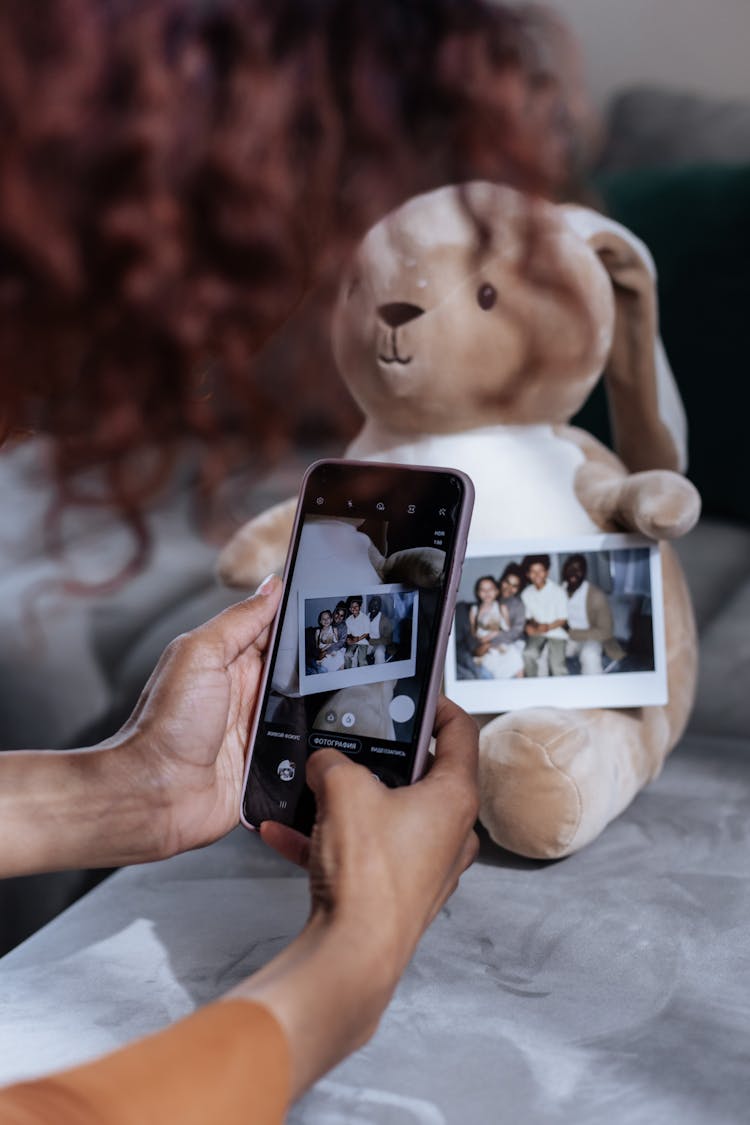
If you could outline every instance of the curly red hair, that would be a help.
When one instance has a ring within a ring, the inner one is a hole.
[[[47,433],[64,495],[73,498],[76,471],[95,464],[107,469],[107,499],[132,518],[160,480],[168,451],[187,436],[219,450],[217,475],[232,446],[271,459],[307,428],[326,435],[353,427],[354,413],[335,377],[306,351],[307,365],[278,380],[258,377],[250,361],[311,287],[334,272],[342,254],[372,221],[412,193],[471,178],[501,179],[541,194],[558,195],[569,177],[573,132],[562,88],[540,63],[524,14],[483,0],[274,0],[6,0],[0,8],[0,399],[3,432]],[[132,464],[134,450],[159,450],[150,470]]]

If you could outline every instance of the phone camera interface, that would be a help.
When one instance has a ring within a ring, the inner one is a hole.
[[[405,785],[411,778],[417,739],[444,597],[447,566],[453,550],[462,483],[444,473],[341,468],[339,482],[334,466],[328,465],[325,492],[312,474],[309,479],[268,680],[245,795],[245,816],[251,824],[274,818],[308,832],[314,820],[314,802],[304,780],[308,755],[324,747],[332,747],[365,766],[387,786]]]

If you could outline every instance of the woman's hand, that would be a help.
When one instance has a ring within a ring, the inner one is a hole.
[[[114,866],[156,859],[207,843],[224,834],[238,822],[241,785],[249,728],[261,675],[261,656],[279,601],[280,581],[271,577],[256,594],[168,645],[131,718],[115,736],[96,747],[69,751],[23,751],[0,754],[0,877],[75,867]]]
[[[129,720],[112,742],[113,752],[130,775],[135,768],[145,786],[146,798],[158,817],[160,839],[156,844],[161,857],[213,842],[237,825],[248,736],[262,670],[262,656],[279,601],[281,582],[274,576],[267,578],[255,595],[229,608],[200,627],[175,639],[165,650]]]
[[[265,1002],[285,1029],[291,1049],[294,1096],[371,1036],[424,930],[439,912],[477,852],[477,839],[473,829],[477,814],[477,727],[471,719],[445,699],[437,712],[435,761],[427,776],[413,786],[390,790],[365,769],[330,748],[317,751],[308,760],[307,779],[316,796],[318,814],[311,840],[273,821],[261,825],[262,838],[288,858],[308,868],[313,908],[307,927],[289,948],[232,993]]]
[[[436,719],[436,754],[430,773],[416,785],[389,789],[368,770],[332,748],[312,753],[307,766],[307,780],[316,797],[317,819],[310,839],[272,820],[260,826],[263,839],[282,854],[310,871],[313,916],[377,931],[379,956],[386,959],[390,947],[397,977],[402,972],[420,936],[455,889],[459,876],[474,858],[478,841],[473,829],[477,817],[476,758],[477,729],[475,723],[455,705],[442,698]]]

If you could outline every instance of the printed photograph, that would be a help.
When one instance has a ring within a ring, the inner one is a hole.
[[[302,695],[362,684],[378,683],[414,675],[416,666],[418,590],[395,584],[388,584],[365,590],[336,590],[326,593],[299,591],[299,669],[300,691]]]
[[[590,536],[565,542],[474,545],[465,562],[459,589],[446,677],[451,697],[472,711],[506,710],[519,706],[636,706],[659,701],[654,696],[666,696],[666,677],[663,665],[663,624],[659,549],[637,536]]]

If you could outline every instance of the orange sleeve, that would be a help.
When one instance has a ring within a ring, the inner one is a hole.
[[[289,1094],[289,1052],[284,1032],[264,1006],[239,999],[214,1003],[160,1033],[148,1037],[93,1062],[53,1076],[0,1089],[0,1124],[5,1125],[160,1125],[176,1121],[183,1125],[202,1125],[211,1120],[226,1125],[276,1125],[284,1120]]]

